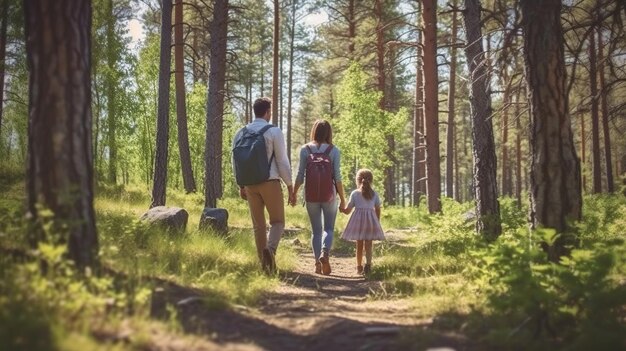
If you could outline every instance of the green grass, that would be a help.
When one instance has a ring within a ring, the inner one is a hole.
[[[166,281],[175,284],[192,293],[199,290],[208,308],[227,308],[238,304],[252,306],[279,285],[279,278],[262,275],[256,252],[247,203],[238,197],[220,200],[217,206],[228,209],[230,232],[225,236],[197,229],[204,203],[202,194],[185,194],[179,191],[168,191],[168,206],[184,207],[190,214],[186,232],[177,234],[146,225],[137,219],[149,208],[150,190],[139,186],[126,187],[99,185],[96,190],[95,205],[102,263],[117,274],[106,273],[101,277],[80,277],[60,258],[63,247],[43,246],[39,254],[52,265],[44,275],[36,263],[16,262],[6,257],[0,258],[0,343],[18,349],[146,349],[154,345],[153,329],[184,338],[174,316],[161,323],[148,318],[151,290]],[[460,204],[444,198],[442,215],[429,215],[423,205],[419,208],[383,207],[381,222],[390,240],[374,243],[374,265],[370,279],[382,280],[381,291],[371,293],[370,299],[409,298],[419,316],[434,319],[433,328],[465,334],[492,348],[506,348],[525,343],[536,349],[557,349],[567,345],[569,333],[560,339],[547,337],[535,340],[531,326],[517,329],[526,317],[521,311],[505,315],[494,302],[490,285],[501,287],[498,305],[516,307],[516,301],[527,302],[532,298],[519,291],[507,290],[508,274],[521,274],[524,266],[543,267],[524,251],[528,248],[526,220],[527,204],[519,209],[514,200],[506,198],[500,200],[504,235],[494,244],[487,245],[474,231],[474,223],[469,213],[474,208],[472,203]],[[582,258],[572,263],[572,272],[565,270],[553,277],[548,269],[526,276],[530,285],[536,278],[549,285],[564,277],[567,289],[579,290],[593,302],[594,291],[580,285],[573,277],[593,275],[607,293],[626,282],[626,267],[622,258],[626,236],[626,200],[622,196],[585,196],[583,221],[577,225]],[[0,170],[0,245],[7,247],[25,247],[24,188],[23,173],[19,170]],[[283,236],[277,257],[279,270],[293,270],[298,259],[297,250],[290,242],[295,237],[302,242],[301,248],[310,246],[310,224],[304,206],[286,207],[286,227],[296,234]],[[355,254],[354,243],[339,239],[349,217],[338,213],[333,251],[334,255],[351,256]],[[129,323],[136,335],[129,344],[111,343],[97,334],[128,328]],[[603,340],[613,340],[614,334],[575,324],[587,336],[602,335]],[[604,268],[595,270],[593,260],[583,255],[601,250]],[[488,275],[479,271],[489,260],[502,260],[504,268],[495,267]],[[508,250],[520,253],[515,262],[510,262]],[[583,337],[576,345],[586,345]],[[581,301],[588,299],[572,294]]]

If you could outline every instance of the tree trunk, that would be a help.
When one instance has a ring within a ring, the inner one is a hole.
[[[529,100],[532,118],[531,123],[531,218],[533,227],[542,227],[553,228],[560,232],[567,230],[572,222],[581,218],[582,200],[580,186],[580,164],[575,151],[569,114],[565,80],[566,75],[565,68],[563,35],[561,21],[561,0],[521,0],[521,7],[523,19],[525,69],[529,95]],[[556,243],[548,252],[549,259],[556,260],[565,252],[566,236],[558,238]]]
[[[521,139],[522,132],[521,125],[521,117],[520,112],[521,108],[520,103],[520,92],[518,91],[516,95],[515,115],[516,121],[516,185],[515,190],[518,208],[521,208],[522,204],[522,200],[521,196],[522,190],[522,185],[521,164],[522,160]]]
[[[294,52],[296,12],[296,6],[297,0],[292,0],[291,22],[290,33],[290,41],[289,64],[289,70],[288,93],[287,116],[287,152],[288,158],[291,165],[291,156],[292,122],[292,109],[293,87],[293,74],[294,56]]]
[[[113,8],[113,0],[107,0],[107,23],[106,27],[107,39],[107,63],[108,67],[107,80],[107,114],[108,112],[107,125],[108,130],[107,137],[108,149],[109,153],[108,168],[108,181],[113,184],[117,183],[116,171],[117,161],[116,128],[116,90],[117,82],[115,39],[115,18]]]
[[[348,56],[351,61],[355,59],[354,55],[355,49],[356,27],[355,0],[348,0],[348,38],[349,42],[348,47]]]
[[[512,195],[511,172],[511,168],[509,163],[508,140],[509,111],[511,100],[511,87],[513,80],[512,76],[509,80],[505,67],[503,77],[503,81],[505,88],[503,95],[502,117],[501,128],[501,154],[502,152],[501,161],[501,187],[503,196],[508,196]]]
[[[279,116],[278,111],[279,103],[278,99],[279,99],[279,61],[280,57],[279,52],[280,30],[280,13],[279,0],[274,0],[274,21],[273,44],[273,64],[272,87],[272,123],[276,126],[278,126]]]
[[[615,191],[614,186],[613,171],[611,149],[611,144],[609,124],[609,115],[608,102],[607,102],[609,91],[607,91],[607,87],[605,81],[605,66],[603,50],[602,31],[599,27],[597,31],[598,41],[598,52],[599,74],[599,82],[601,91],[600,93],[602,116],[605,155],[607,186],[607,192],[612,193]]]
[[[0,8],[2,9],[0,17],[1,24],[0,25],[0,144],[2,141],[2,126],[3,114],[4,94],[5,78],[6,62],[5,58],[6,54],[6,42],[7,36],[9,0],[0,0]]]
[[[591,34],[589,37],[589,45],[588,49],[589,55],[589,77],[590,81],[591,103],[592,139],[592,151],[593,173],[593,193],[602,193],[602,178],[600,152],[599,127],[598,91],[597,86],[597,64],[595,42],[595,35]]]
[[[160,60],[157,115],[154,181],[152,193],[152,202],[150,207],[163,206],[166,204],[166,193],[168,161],[169,123],[169,111],[171,60],[171,33],[172,11],[172,0],[163,0],[162,5],[162,16],[160,46]]]
[[[175,45],[174,49],[175,55],[175,75],[176,97],[177,126],[178,136],[178,143],[184,188],[187,193],[192,193],[196,191],[196,186],[192,168],[189,146],[186,107],[186,97],[184,75],[184,50],[183,27],[183,0],[177,0],[174,10],[175,12],[175,22],[174,31]]]
[[[582,192],[586,192],[586,172],[583,171],[586,170],[586,138],[585,123],[585,119],[584,112],[581,111],[579,114],[580,117],[581,129],[580,128],[581,134],[580,136],[581,140],[581,147],[582,181]]]
[[[441,189],[440,158],[439,151],[438,94],[438,74],[436,57],[437,53],[437,1],[433,0],[424,0],[422,13],[423,29],[422,43],[424,50],[423,60],[424,88],[424,108],[426,139],[426,161],[428,208],[430,213],[441,212],[441,201],[440,203]]]
[[[477,219],[476,230],[488,240],[495,240],[499,235],[501,231],[496,172],[497,167],[493,129],[491,116],[492,112],[489,83],[487,78],[486,65],[482,43],[480,10],[481,6],[479,0],[465,0],[465,6],[464,19],[467,45],[465,50],[470,74],[470,100],[472,119],[474,186]]]
[[[27,57],[29,72],[29,115],[28,170],[27,184],[29,213],[39,226],[45,219],[45,215],[38,212],[43,209],[52,211],[54,223],[53,228],[63,235],[62,241],[67,242],[69,258],[80,268],[95,267],[98,261],[98,242],[93,203],[93,181],[91,93],[91,2],[83,0],[50,1],[44,0],[24,0]]]
[[[213,20],[210,29],[211,42],[210,47],[208,96],[207,103],[207,115],[205,151],[205,207],[216,208],[218,199],[222,196],[222,149],[224,104],[225,90],[224,92],[227,43],[228,15],[228,0],[216,0],[214,4]]]
[[[418,206],[422,196],[426,194],[425,179],[426,173],[425,169],[424,130],[424,118],[423,113],[424,109],[423,98],[424,93],[423,84],[423,71],[422,48],[420,44],[416,48],[416,60],[417,66],[416,70],[415,103],[413,129],[413,180],[412,184],[413,196],[413,205]],[[422,32],[418,31],[418,35],[417,42],[422,43]],[[418,10],[421,12],[420,2],[418,0]]]
[[[454,156],[455,152],[454,148],[455,136],[455,104],[456,92],[455,88],[456,80],[457,56],[456,52],[457,30],[458,25],[457,16],[457,11],[453,11],[452,14],[451,45],[450,62],[450,72],[448,96],[448,109],[447,130],[446,153],[446,197],[453,198],[454,194],[453,190],[454,178]],[[457,0],[453,0],[452,7],[457,8]]]

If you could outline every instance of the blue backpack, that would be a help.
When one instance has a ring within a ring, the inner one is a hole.
[[[241,186],[252,185],[261,183],[269,179],[270,167],[274,157],[274,152],[268,161],[265,139],[263,135],[269,129],[275,126],[268,124],[256,133],[244,126],[236,135],[233,148],[233,156],[234,170],[237,184]]]

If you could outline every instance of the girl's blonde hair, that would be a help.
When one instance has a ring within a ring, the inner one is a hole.
[[[364,198],[368,200],[373,198],[374,194],[372,187],[373,180],[373,176],[372,172],[368,169],[360,169],[356,175],[356,180],[357,186],[363,195]]]

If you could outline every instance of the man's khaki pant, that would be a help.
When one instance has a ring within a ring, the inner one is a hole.
[[[274,253],[276,252],[279,242],[284,231],[285,224],[284,205],[284,199],[281,184],[279,180],[270,180],[263,183],[254,185],[246,186],[246,190],[247,198],[253,223],[257,252],[260,260],[262,260],[262,255],[263,249],[268,248]],[[267,208],[269,216],[270,229],[268,238],[266,234],[265,208]]]

